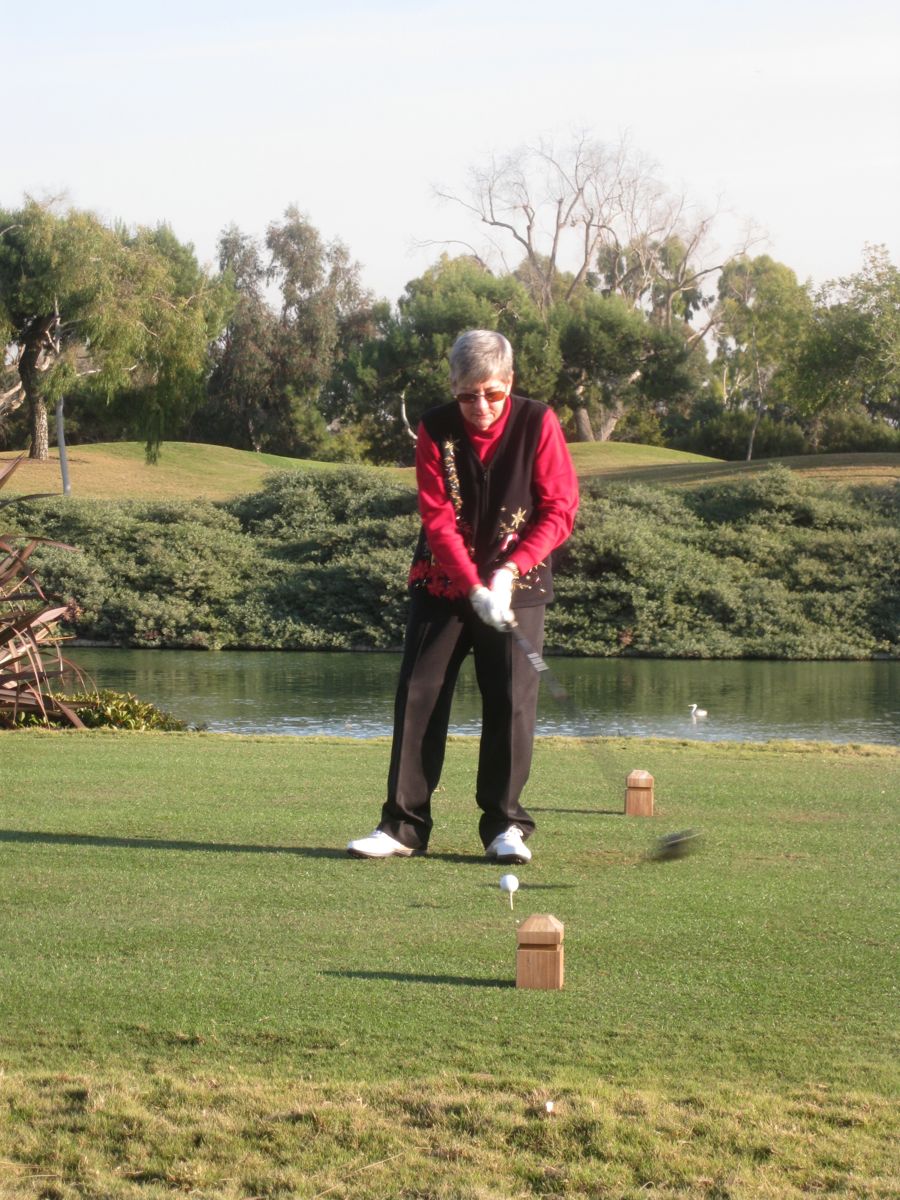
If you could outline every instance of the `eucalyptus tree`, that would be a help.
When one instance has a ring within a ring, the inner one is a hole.
[[[809,413],[817,415],[828,409],[849,408],[864,409],[870,416],[900,423],[900,270],[891,262],[885,246],[868,246],[861,271],[825,284],[816,294],[806,337],[799,349],[796,386],[798,398]]]
[[[763,415],[773,404],[791,407],[798,352],[807,332],[812,312],[812,303],[808,290],[798,283],[795,272],[765,254],[754,258],[743,256],[727,263],[719,278],[716,314],[718,345],[717,365],[721,374],[724,402],[739,408],[749,408],[754,414],[746,451],[746,460],[751,461],[756,433]]]
[[[274,406],[272,368],[279,329],[277,317],[266,296],[266,265],[258,242],[231,225],[220,236],[218,248],[219,269],[230,290],[232,299],[227,320],[220,336],[211,348],[211,368],[207,384],[206,404],[195,414],[191,432],[203,439],[241,449],[263,450],[268,434],[268,416]]]
[[[224,230],[219,243],[219,267],[234,289],[234,305],[224,332],[214,349],[206,409],[198,417],[197,428],[238,447],[299,456],[327,456],[332,440],[326,427],[329,386],[347,349],[368,326],[374,300],[361,284],[359,267],[341,241],[326,242],[299,209],[290,206],[281,221],[269,223],[263,243],[233,227]]]
[[[352,260],[346,246],[337,239],[326,242],[305,216],[292,206],[286,210],[283,220],[268,227],[266,241],[269,258],[267,281],[278,289],[280,296],[280,339],[276,375],[281,386],[290,389],[308,405],[316,406],[343,353],[342,335],[366,317],[373,303],[373,297],[362,285],[359,264]]]
[[[206,366],[207,350],[223,314],[221,288],[196,265],[191,247],[181,246],[167,228],[132,230],[122,225],[110,226],[88,211],[64,210],[28,198],[19,209],[0,211],[0,341],[6,349],[7,376],[0,409],[22,402],[28,407],[31,458],[47,460],[49,449],[47,405],[88,385],[110,396],[126,391],[145,416],[149,450],[158,445],[169,415],[181,410],[189,397],[197,395]]]

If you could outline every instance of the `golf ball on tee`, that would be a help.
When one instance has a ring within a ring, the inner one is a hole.
[[[500,887],[504,892],[513,893],[517,891],[519,887],[519,882],[517,877],[513,874],[504,874],[499,881]]]

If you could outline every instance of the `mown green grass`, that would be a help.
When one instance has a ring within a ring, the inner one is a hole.
[[[533,864],[521,867],[515,913],[497,888],[500,870],[481,858],[471,797],[477,746],[465,738],[451,742],[430,857],[374,863],[349,860],[342,845],[376,823],[389,749],[386,743],[192,735],[53,734],[38,731],[6,735],[0,825],[0,1195],[43,1196],[360,1196],[892,1196],[896,1004],[896,801],[900,754],[870,747],[757,746],[625,741],[540,740],[527,796],[539,825]],[[553,912],[566,925],[566,988],[558,994],[515,990],[515,922],[533,912]],[[656,776],[657,814],[651,821],[621,816],[625,774],[637,766]],[[701,830],[701,849],[682,861],[657,865],[646,856],[658,834],[687,826]]]
[[[194,443],[166,442],[156,464],[146,464],[143,443],[124,442],[76,446],[68,451],[73,495],[87,499],[194,499],[226,500],[258,489],[269,474],[282,470],[311,470],[327,472],[341,469],[341,465],[236,450],[226,447]],[[880,485],[900,479],[900,454],[884,453],[833,454],[731,463],[661,447],[622,443],[571,443],[570,449],[579,477],[669,485],[735,480],[780,463],[803,475],[841,485]],[[58,456],[54,452],[47,463],[24,462],[6,486],[8,494],[44,492],[57,495],[61,490]],[[412,468],[370,467],[382,477],[414,485]],[[13,459],[16,454],[0,454],[0,465]]]
[[[304,469],[326,471],[338,469],[336,465],[198,443],[167,442],[161,447],[158,462],[147,464],[144,443],[123,442],[73,446],[67,453],[73,495],[84,499],[128,499],[171,500],[200,498],[223,500],[258,489],[266,477],[277,471]],[[59,494],[62,489],[58,454],[53,450],[48,461],[42,464],[25,459],[6,485],[7,494],[42,493]],[[19,456],[7,453],[0,456],[0,465]]]
[[[306,469],[327,472],[340,469],[342,465],[243,451],[221,446],[193,443],[165,442],[156,463],[147,464],[144,445],[137,442],[83,444],[70,448],[68,455],[73,495],[88,499],[187,499],[203,497],[212,500],[224,500],[259,489],[264,479],[274,471]],[[587,476],[612,470],[632,471],[650,467],[718,462],[701,456],[661,448],[620,443],[598,443],[572,447],[578,469]],[[47,463],[24,461],[7,485],[9,492],[61,492],[61,480],[58,454],[53,451]],[[412,468],[371,467],[378,475],[415,486]],[[18,456],[6,453],[0,457],[0,465]]]
[[[622,482],[640,482],[666,486],[732,482],[767,470],[774,465],[786,466],[797,474],[816,481],[847,486],[865,485],[876,486],[893,483],[900,479],[900,454],[887,452],[851,453],[791,456],[742,462],[729,462],[685,454],[677,459],[663,455],[675,455],[675,451],[665,451],[655,460],[650,456],[657,447],[631,446],[623,444],[595,443],[570,445],[570,450],[580,477]],[[618,451],[639,451],[633,457]]]

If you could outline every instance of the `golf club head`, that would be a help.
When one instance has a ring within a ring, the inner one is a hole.
[[[694,852],[698,845],[699,835],[697,831],[690,829],[664,835],[658,840],[650,857],[654,862],[667,862],[682,858]]]

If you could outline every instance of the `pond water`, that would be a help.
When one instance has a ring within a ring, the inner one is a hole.
[[[551,670],[569,696],[560,702],[542,685],[537,734],[605,735],[751,741],[783,738],[839,742],[900,743],[900,662],[795,662],[548,658]],[[67,654],[99,687],[131,692],[168,710],[189,723],[217,731],[295,735],[326,734],[365,738],[390,734],[394,691],[400,658],[397,653],[205,652],[71,648]],[[480,701],[470,660],[462,671],[450,723],[453,732],[471,734],[479,732]],[[691,702],[708,711],[707,718],[690,719]]]

